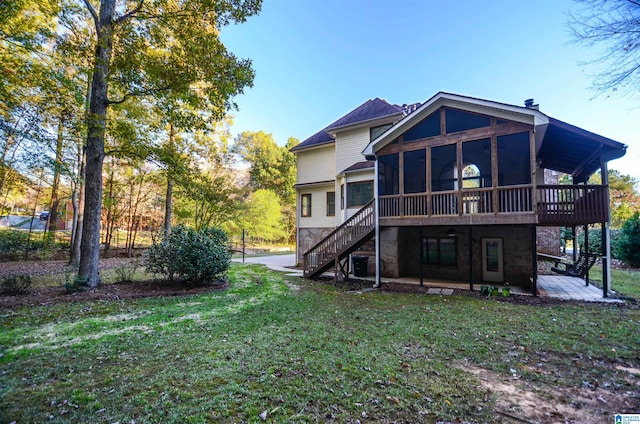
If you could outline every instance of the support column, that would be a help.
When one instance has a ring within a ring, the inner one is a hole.
[[[572,228],[572,237],[573,239],[572,244],[573,242],[572,259],[574,263],[575,263],[577,259],[577,250],[578,246],[577,241],[577,230],[575,224]]]
[[[424,283],[423,260],[424,255],[423,234],[423,228],[419,226],[419,262],[419,271],[420,287],[423,287]]]
[[[531,254],[532,276],[532,291],[533,296],[537,296],[537,276],[538,278],[537,271],[537,236],[536,225],[531,225]]]
[[[381,285],[381,278],[380,271],[381,273],[380,240],[379,208],[379,196],[378,177],[379,169],[378,162],[379,161],[375,160],[374,165],[374,215],[375,237],[375,282],[374,287],[379,288]]]
[[[468,251],[469,259],[469,278],[470,290],[474,292],[474,281],[473,254],[473,237],[472,233],[473,227],[469,225],[468,230],[468,237],[469,253]]]
[[[609,287],[611,279],[611,271],[610,260],[611,256],[610,235],[610,229],[609,224],[611,211],[610,210],[609,181],[608,183],[608,169],[607,162],[601,159],[601,182],[603,186],[606,186],[606,211],[607,221],[602,223],[601,233],[602,237],[601,241],[603,250],[602,255],[602,284],[603,296],[604,298],[608,297]]]
[[[586,260],[587,265],[589,261],[590,252],[589,247],[588,226],[589,225],[585,225],[584,228],[584,253]],[[587,266],[585,276],[585,285],[589,287],[589,269]]]

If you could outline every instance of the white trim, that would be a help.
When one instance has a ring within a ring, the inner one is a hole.
[[[536,109],[518,106],[465,96],[443,92],[439,92],[423,104],[415,111],[402,120],[375,139],[371,141],[362,152],[365,157],[373,155],[379,150],[391,142],[409,129],[418,122],[443,106],[448,106],[475,112],[483,112],[486,114],[500,118],[534,124],[535,126],[548,124],[549,120],[548,116]]]

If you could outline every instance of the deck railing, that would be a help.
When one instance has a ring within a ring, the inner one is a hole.
[[[608,187],[599,185],[544,185],[538,187],[538,197],[537,212],[539,219],[539,223],[549,225],[554,224],[566,226],[605,222],[609,221],[608,194]]]
[[[603,222],[608,221],[607,187],[595,185],[548,185],[538,186],[534,197],[532,185],[516,185],[493,188],[478,188],[413,194],[380,196],[380,217],[385,218],[455,216],[478,214],[492,214],[496,215],[513,214],[537,214],[539,224],[564,226]]]
[[[505,213],[512,213],[533,212],[532,191],[531,185],[523,185],[521,186],[513,186],[493,188],[482,188],[464,189],[460,192],[456,190],[414,194],[380,196],[380,217],[450,216],[455,215]]]

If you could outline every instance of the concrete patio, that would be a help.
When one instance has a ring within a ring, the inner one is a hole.
[[[558,275],[539,275],[537,284],[539,296],[567,300],[573,300],[591,302],[624,303],[621,299],[603,298],[601,289],[592,285],[587,286],[582,278]],[[297,269],[291,269],[295,264],[296,259],[294,254],[276,255],[252,256],[244,260],[249,263],[258,263],[266,265],[270,269],[287,273],[287,276],[296,277],[302,277],[302,271]],[[469,282],[462,282],[424,279],[423,287],[438,289],[458,289],[469,290]],[[382,278],[382,283],[392,283],[418,285],[420,280],[416,278]],[[518,286],[511,286],[511,295],[522,295],[531,296],[531,292]],[[479,291],[482,285],[493,285],[489,283],[476,282],[473,289]],[[358,278],[367,280],[374,284],[375,280],[374,276],[358,277]],[[233,258],[237,262],[241,262],[242,258]],[[328,271],[327,276],[334,275]]]
[[[608,297],[604,299],[602,289],[592,285],[586,286],[585,281],[581,278],[577,277],[554,275],[539,275],[537,284],[538,288],[538,294],[541,296],[566,300],[577,300],[591,302],[624,303],[619,299],[615,299]]]

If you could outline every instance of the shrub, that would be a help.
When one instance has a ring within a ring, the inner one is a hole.
[[[118,282],[131,282],[134,278],[139,265],[138,260],[134,261],[134,262],[117,267],[115,270],[116,277]]]
[[[67,293],[70,293],[82,291],[86,291],[89,287],[88,280],[85,278],[76,275],[72,280],[69,274],[65,274],[65,281],[63,285],[64,288]]]
[[[615,253],[616,257],[633,267],[640,267],[640,213],[636,212],[631,218],[625,221],[614,245]]]
[[[180,279],[196,284],[206,283],[225,276],[231,262],[231,253],[228,247],[228,239],[226,233],[216,228],[206,228],[198,231],[181,225],[173,227],[169,236],[164,237],[159,241],[154,236],[153,244],[146,253],[146,264],[149,271],[167,276],[169,280]]]
[[[17,295],[24,294],[28,292],[30,288],[32,283],[30,275],[15,275],[3,278],[0,284],[0,291],[4,294]]]

